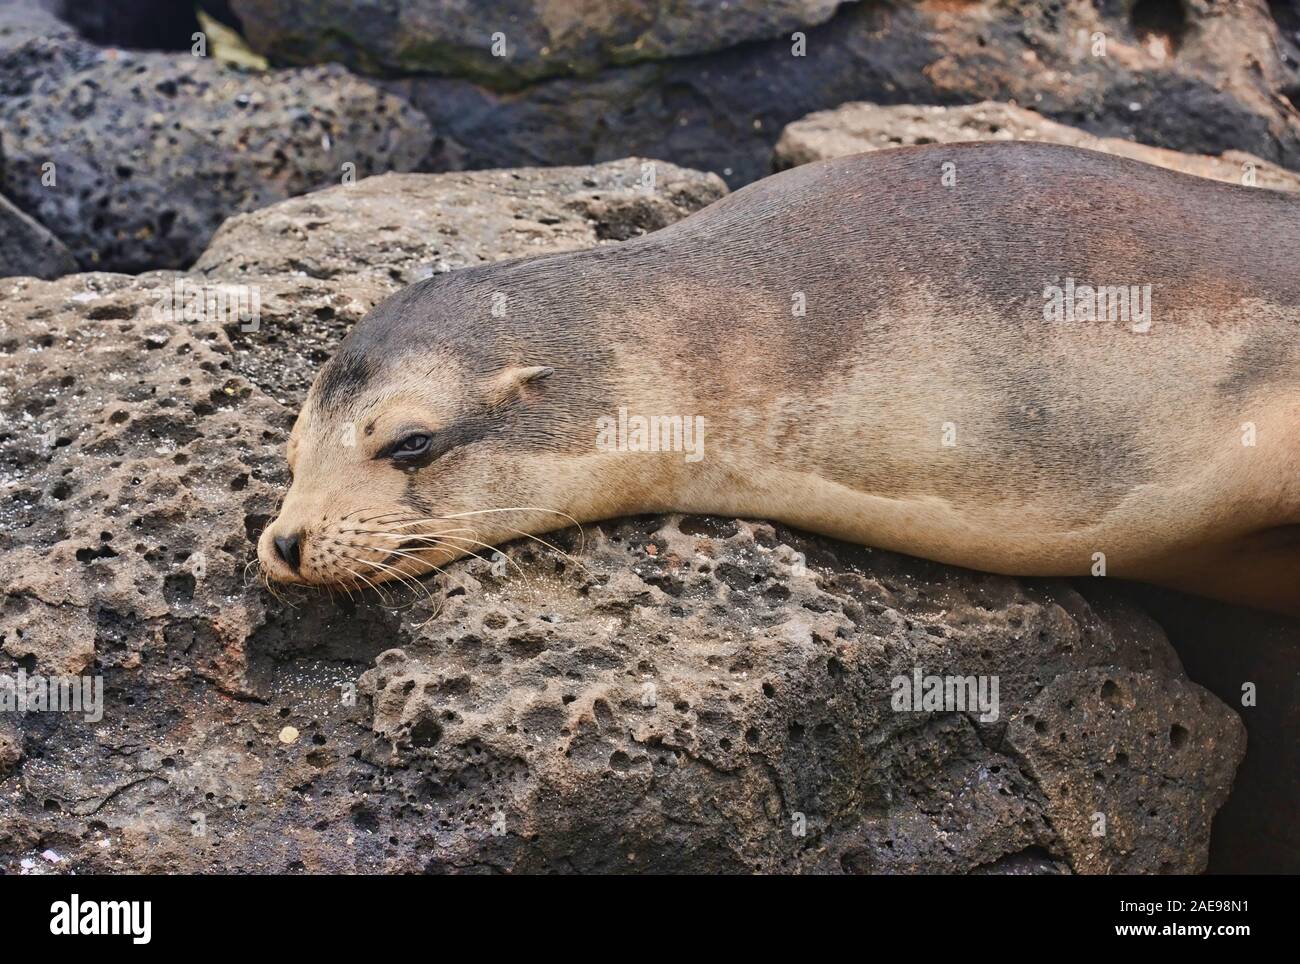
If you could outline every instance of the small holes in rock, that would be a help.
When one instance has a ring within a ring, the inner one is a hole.
[[[1118,702],[1120,693],[1118,685],[1112,680],[1107,679],[1104,683],[1100,692],[1100,696],[1102,700],[1113,705]]]
[[[88,564],[100,559],[109,558],[115,558],[118,554],[107,545],[96,548],[83,548],[78,550],[75,554],[78,561]]]

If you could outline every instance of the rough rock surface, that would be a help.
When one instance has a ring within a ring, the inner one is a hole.
[[[67,248],[44,227],[15,207],[4,197],[0,195],[0,277],[22,275],[48,279],[75,271],[76,264]]]
[[[1300,770],[1295,753],[1300,743],[1300,622],[1272,614],[1255,612],[1155,588],[1135,585],[1128,587],[1128,598],[1159,621],[1178,651],[1189,675],[1207,686],[1240,716],[1248,732],[1248,754],[1238,772],[1230,799],[1216,817],[1211,839],[1210,870],[1222,874],[1300,873],[1300,828],[1293,816],[1300,811]]]
[[[834,543],[759,523],[691,518],[640,518],[555,536],[558,551],[529,541],[507,548],[508,567],[468,559],[416,599],[266,593],[247,567],[286,475],[281,450],[312,360],[299,333],[314,332],[321,355],[395,278],[265,274],[260,327],[161,312],[157,292],[177,282],[237,285],[237,280],[162,273],[6,280],[0,294],[0,672],[102,674],[107,692],[102,723],[63,713],[11,714],[0,722],[0,867],[7,871],[490,871],[495,870],[1188,871],[1203,867],[1211,818],[1227,794],[1244,742],[1237,716],[1186,677],[1157,626],[1095,584],[1081,594],[1061,581],[1016,582]],[[923,672],[999,677],[999,719],[980,722],[977,712],[895,712],[890,702],[892,678]],[[355,233],[358,264],[394,263],[378,229],[393,209],[379,198],[352,211],[375,230]],[[540,201],[522,189],[499,205],[529,218]],[[580,191],[568,215],[579,232],[594,200]],[[250,260],[287,245],[273,229]],[[487,207],[463,221],[497,223],[501,212]],[[695,204],[717,185],[700,175]]]
[[[97,54],[94,47],[80,42],[76,30],[48,11],[26,0],[0,0],[0,96],[10,96],[28,91],[35,80],[47,72],[63,74],[93,61]]]
[[[62,240],[83,267],[131,271],[189,265],[226,216],[341,181],[348,163],[356,176],[414,168],[432,143],[427,121],[406,104],[335,66],[262,75],[242,72],[200,56],[100,50],[70,35],[68,28],[34,10],[0,6],[0,146],[7,160],[0,190]]]
[[[353,0],[232,0],[230,5],[256,49],[277,62],[297,64],[339,61],[364,72],[425,72],[477,77],[495,85],[508,85],[549,75],[583,73],[611,64],[665,58],[716,50],[753,40],[764,40],[828,20],[844,0],[728,0],[720,10],[717,0],[584,0],[557,4],[548,0],[519,0],[500,13],[469,0],[408,0],[357,5]],[[494,38],[499,33],[504,39],[504,51],[494,53]]]
[[[440,272],[506,258],[587,247],[608,240],[623,240],[667,225],[725,195],[726,187],[719,177],[647,159],[629,158],[590,167],[532,168],[434,175],[391,174],[317,192],[227,220],[193,268],[210,277],[244,280],[267,274],[300,272],[314,278],[379,274],[388,285],[405,285]]]
[[[1280,190],[1300,191],[1300,175],[1244,152],[1229,151],[1220,156],[1193,155],[1115,138],[1102,138],[1050,120],[1016,105],[987,102],[963,106],[885,106],[863,103],[849,104],[801,119],[785,128],[774,150],[773,167],[779,171],[813,161],[900,146],[968,141],[1024,140],[1063,144],[1120,156],[1214,180]]]
[[[1053,119],[1097,133],[1200,154],[1242,150],[1300,170],[1300,67],[1295,34],[1277,25],[1294,23],[1286,5],[1259,2],[1152,4],[1041,3],[1036,0],[974,0],[962,3],[888,0],[844,5],[828,23],[808,29],[805,56],[794,56],[789,38],[740,45],[718,52],[605,70],[592,77],[556,78],[504,95],[461,78],[413,77],[386,81],[428,114],[438,137],[425,167],[438,170],[535,164],[585,163],[638,153],[724,174],[732,188],[768,173],[772,148],[783,127],[808,114],[850,102],[949,104],[994,100],[1024,104]],[[1079,39],[1098,33],[1108,38],[1104,58]],[[1146,10],[1170,8],[1181,12],[1166,19],[1148,16]]]
[[[414,800],[457,804],[426,836],[427,870],[482,865],[511,871],[804,872],[967,872],[1033,857],[1058,872],[1187,872],[1201,868],[1209,823],[1244,748],[1241,724],[1230,711],[1185,678],[1158,628],[1138,612],[1104,599],[1090,604],[1064,583],[1018,583],[828,542],[760,523],[652,517],[589,530],[581,568],[537,546],[518,551],[526,575],[497,581],[483,562],[464,566],[438,617],[360,678],[362,705],[381,744],[372,762],[400,768],[400,784]],[[976,713],[900,713],[891,706],[892,681],[919,668],[926,673],[999,676],[1002,717],[982,723]]]

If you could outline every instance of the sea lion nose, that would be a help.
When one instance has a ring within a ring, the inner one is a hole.
[[[281,559],[292,569],[296,571],[300,564],[300,539],[299,534],[295,533],[288,536],[276,536],[273,540],[276,550]]]

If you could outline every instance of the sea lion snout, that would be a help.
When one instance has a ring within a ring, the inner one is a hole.
[[[277,536],[273,538],[273,544],[280,559],[296,571],[300,565],[300,538],[296,532],[286,536]]]
[[[364,528],[356,521],[366,515],[362,510],[366,504],[345,498],[346,489],[338,486],[340,478],[320,477],[313,471],[300,473],[286,494],[278,512],[258,539],[258,560],[267,576],[278,583],[319,584],[338,578],[338,565],[348,556],[358,555],[365,540],[349,531]],[[380,493],[372,480],[369,494],[372,498]],[[379,512],[388,506],[381,506],[373,511]]]
[[[259,538],[257,549],[259,562],[269,577],[280,582],[301,582],[305,558],[309,557],[311,549],[311,537],[306,527],[289,518],[283,512],[268,524]]]

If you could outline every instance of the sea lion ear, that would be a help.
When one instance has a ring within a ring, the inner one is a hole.
[[[555,369],[546,366],[516,367],[504,368],[493,380],[494,395],[499,402],[507,401],[515,395],[527,384],[541,380],[553,374]]]

